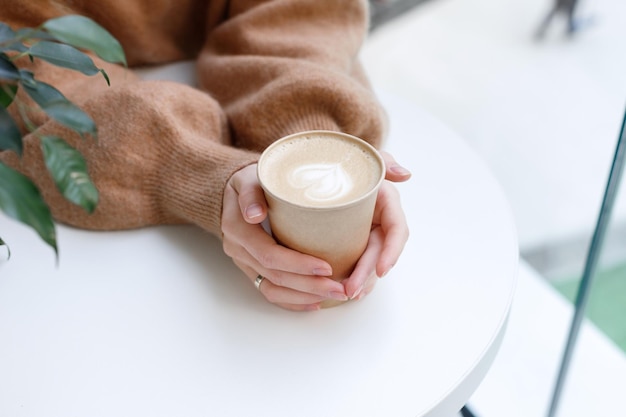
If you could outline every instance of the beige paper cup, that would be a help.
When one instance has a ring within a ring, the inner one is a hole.
[[[385,174],[384,161],[376,149],[366,142],[351,135],[330,131],[308,131],[287,136],[275,142],[264,151],[258,162],[257,173],[269,207],[269,220],[272,234],[279,243],[292,249],[324,259],[333,269],[332,279],[340,281],[350,276],[356,263],[364,251],[368,242],[377,195]],[[329,307],[342,302],[326,301],[321,306]]]

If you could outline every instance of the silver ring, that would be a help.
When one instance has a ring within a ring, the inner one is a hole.
[[[255,279],[254,282],[254,286],[255,284],[256,289],[260,291],[260,286],[262,282],[265,278],[259,274]]]

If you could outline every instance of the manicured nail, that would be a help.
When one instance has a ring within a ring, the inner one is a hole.
[[[354,300],[363,290],[363,285],[361,285],[353,294],[350,298],[350,299]]]
[[[313,275],[320,276],[325,276],[323,277],[331,276],[332,274],[332,270],[325,268],[315,268],[313,271]]]
[[[332,291],[334,292],[329,292],[328,296],[333,299],[335,300],[342,301],[347,301],[348,299],[347,295],[344,293],[340,292],[336,292]]]
[[[392,265],[388,267],[382,274],[379,278],[382,278],[386,276],[390,271],[393,267],[395,265]]]
[[[389,170],[395,174],[405,176],[405,175],[409,175],[411,174],[410,171],[405,168],[401,166],[396,164],[397,165],[391,165],[389,168]]]
[[[261,216],[263,213],[263,209],[260,204],[254,203],[246,208],[245,215],[246,213],[247,218],[252,219]]]

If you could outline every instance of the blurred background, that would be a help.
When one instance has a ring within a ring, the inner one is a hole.
[[[518,231],[523,270],[542,281],[536,295],[518,302],[519,314],[531,317],[542,290],[555,294],[554,303],[569,302],[574,299],[599,211],[626,106],[626,0],[371,0],[372,30],[361,56],[375,88],[389,92],[431,113],[462,137],[490,168],[510,203]],[[597,275],[594,279],[587,310],[589,324],[613,353],[606,369],[622,369],[626,348],[626,180],[622,180]],[[582,413],[561,415],[622,415],[623,411],[611,409],[613,403],[598,391],[608,392],[623,381],[622,392],[626,389],[626,378],[618,381],[607,374],[581,375],[588,386],[581,399],[565,398],[571,409]],[[552,348],[535,340],[535,355],[550,350],[555,352],[550,362],[558,360],[572,313],[570,306],[556,330]],[[574,33],[564,8],[539,32],[549,13],[557,3],[574,5]],[[547,405],[551,383],[544,384],[539,406],[524,417],[532,417]],[[571,365],[583,369],[583,360],[592,361],[607,355],[598,350]],[[540,378],[552,381],[558,364],[550,364]],[[546,300],[545,314],[557,316],[556,312]],[[546,317],[534,326],[550,326],[550,318]],[[603,407],[602,402],[611,414],[596,414]]]

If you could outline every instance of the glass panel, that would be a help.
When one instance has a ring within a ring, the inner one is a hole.
[[[622,271],[623,255],[613,253],[613,242],[620,243],[621,237],[613,238],[621,228],[611,228],[612,224],[621,224],[623,220],[619,217],[611,223],[613,213],[619,206],[620,184],[626,159],[626,115],[625,115],[596,226],[590,244],[581,280],[571,280],[566,287],[562,286],[563,293],[570,296],[575,309],[549,409],[549,417],[560,415],[565,416],[581,411],[581,405],[590,409],[582,415],[608,415],[621,407],[621,387],[626,386],[626,357],[622,348],[617,344],[624,324],[621,316],[612,316],[626,307],[626,295],[622,286],[626,278]],[[593,382],[594,390],[590,391],[579,381]],[[612,341],[605,337],[598,329],[602,329],[611,337]],[[572,360],[577,351],[579,356],[573,363]],[[569,392],[563,388],[569,385]],[[586,317],[592,318],[590,323]],[[576,288],[573,292],[570,287]]]
[[[608,232],[590,298],[587,308],[586,316],[614,342],[620,349],[626,353],[626,220],[617,218]],[[580,283],[580,275],[563,277],[554,283],[556,289],[573,303]],[[621,192],[618,204],[625,204],[624,192]]]

